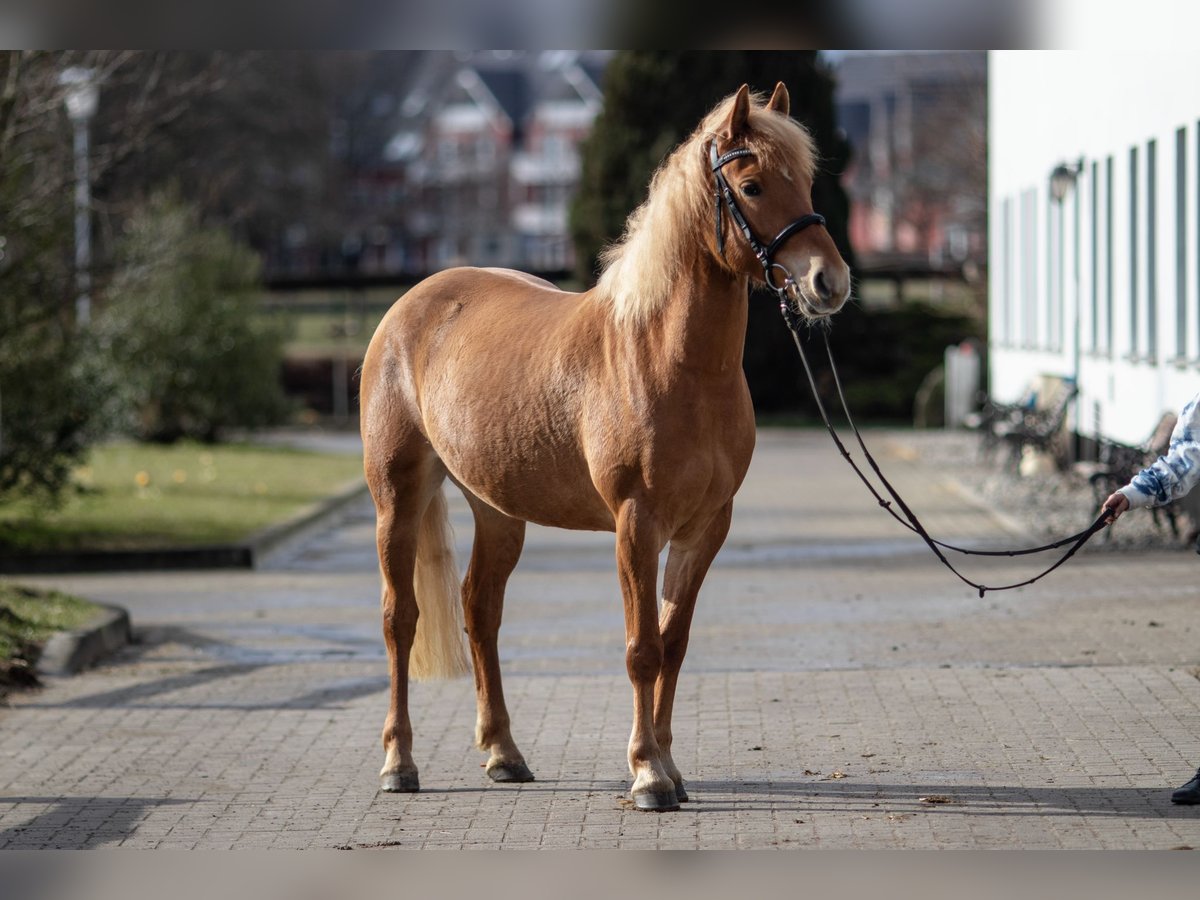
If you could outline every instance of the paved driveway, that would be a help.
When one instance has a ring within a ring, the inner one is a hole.
[[[702,592],[676,710],[676,754],[694,799],[678,813],[655,815],[629,809],[624,758],[632,714],[611,535],[531,529],[524,558],[512,580],[501,641],[514,733],[538,779],[524,786],[492,785],[471,742],[475,705],[469,679],[418,685],[413,690],[415,751],[424,790],[415,796],[376,793],[387,688],[370,507],[355,509],[337,527],[256,571],[27,578],[129,608],[139,642],[103,667],[19,698],[0,715],[0,847],[910,847],[1200,847],[1200,811],[1170,805],[1168,793],[1200,764],[1200,694],[1195,555],[1085,553],[1035,588],[980,599],[941,568],[861,490],[821,432],[764,431],[735,511],[733,531]],[[935,533],[967,542],[1021,542],[906,446],[903,433],[869,436],[895,481]],[[968,564],[987,581],[1012,580],[1027,564],[1005,560]],[[464,559],[472,525],[457,497],[451,509]]]

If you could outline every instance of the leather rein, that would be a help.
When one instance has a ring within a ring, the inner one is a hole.
[[[789,286],[798,286],[791,272],[773,260],[774,254],[787,238],[813,224],[826,225],[824,217],[815,213],[804,215],[790,223],[766,246],[757,239],[737,204],[732,190],[721,170],[731,160],[754,155],[749,149],[735,149],[718,156],[715,139],[710,145],[710,161],[715,181],[714,188],[717,247],[724,257],[724,236],[722,224],[722,201],[763,268],[766,283],[779,297],[781,314],[793,338],[821,417],[838,450],[881,507],[903,526],[921,537],[940,562],[964,583],[978,591],[981,598],[989,591],[1009,590],[1031,585],[1063,565],[1094,535],[1110,522],[1111,511],[1105,508],[1091,525],[1078,533],[1046,545],[1019,549],[997,550],[977,550],[955,546],[932,538],[919,519],[887,479],[867,447],[850,413],[826,331],[823,336],[831,372],[845,417],[869,465],[892,500],[885,499],[855,462],[841,440],[822,402],[800,335],[804,321],[787,296]],[[946,557],[942,550],[973,556],[1022,556],[1062,548],[1069,547],[1058,560],[1040,573],[1026,580],[998,586],[989,586],[972,580],[960,572]],[[772,277],[777,269],[783,273],[783,284],[776,284]]]

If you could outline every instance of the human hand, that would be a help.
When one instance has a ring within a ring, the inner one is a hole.
[[[1109,512],[1108,523],[1112,524],[1119,518],[1121,514],[1129,508],[1129,500],[1124,494],[1119,491],[1109,496],[1104,502],[1103,508]]]

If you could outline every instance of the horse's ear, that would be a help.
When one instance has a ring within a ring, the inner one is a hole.
[[[747,129],[750,109],[749,88],[748,84],[743,84],[736,94],[728,117],[722,131],[722,135],[727,142],[736,139]]]
[[[790,109],[790,99],[788,91],[784,83],[778,82],[770,99],[767,105],[767,109],[778,112],[785,116],[789,115]]]

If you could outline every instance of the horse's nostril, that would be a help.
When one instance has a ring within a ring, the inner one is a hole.
[[[819,297],[823,301],[827,301],[832,297],[832,292],[827,282],[823,271],[819,271],[815,274],[814,281],[814,286]]]

